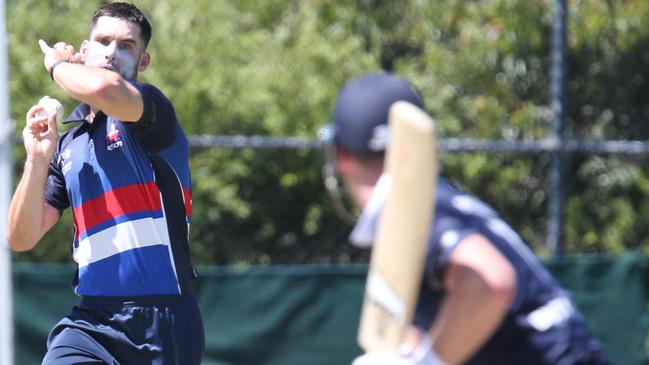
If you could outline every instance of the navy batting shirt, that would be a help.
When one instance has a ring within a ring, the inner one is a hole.
[[[599,344],[589,333],[585,321],[573,305],[568,295],[557,283],[515,231],[499,217],[491,207],[453,186],[445,178],[439,178],[436,195],[435,217],[429,239],[423,279],[413,325],[426,330],[431,328],[445,294],[443,284],[445,271],[451,254],[464,238],[475,233],[485,236],[514,267],[517,278],[517,294],[503,323],[490,339],[466,364],[533,365],[540,364],[608,364]],[[371,241],[381,208],[389,191],[389,180],[382,177],[377,184],[375,190],[350,238],[358,246],[365,246]]]

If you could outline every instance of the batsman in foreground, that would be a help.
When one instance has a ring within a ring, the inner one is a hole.
[[[439,177],[437,182],[433,224],[429,234],[421,287],[412,323],[397,354],[369,352],[355,359],[353,365],[405,365],[409,364],[446,365],[470,364],[529,365],[609,364],[600,345],[591,335],[584,320],[565,291],[559,286],[517,234],[486,204],[460,190],[443,177]],[[372,244],[379,220],[379,215],[390,190],[390,179],[384,175],[384,154],[390,133],[387,126],[389,108],[397,101],[404,101],[423,109],[422,100],[409,81],[390,74],[376,74],[351,80],[340,92],[335,109],[332,138],[335,149],[335,166],[352,201],[362,212],[349,239],[355,246],[368,247]],[[336,184],[327,183],[330,189]]]
[[[146,70],[151,58],[146,49],[151,36],[150,23],[140,10],[131,4],[116,2],[100,7],[92,17],[90,37],[82,43],[78,54],[70,44],[59,42],[50,47],[43,41],[38,41],[44,56],[44,77],[51,78],[66,94],[81,102],[66,121],[79,123],[58,138],[55,110],[46,115],[44,106],[36,105],[27,112],[23,137],[27,156],[22,177],[11,202],[8,219],[8,242],[14,251],[30,250],[56,222],[65,208],[73,209],[75,234],[72,244],[72,255],[78,266],[74,279],[74,290],[82,299],[51,331],[43,364],[165,364],[200,365],[204,346],[202,319],[192,287],[196,274],[189,260],[188,233],[191,211],[190,176],[187,139],[179,124],[172,105],[165,95],[152,85],[137,81],[138,72]]]

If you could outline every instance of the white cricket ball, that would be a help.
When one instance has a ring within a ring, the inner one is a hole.
[[[64,114],[64,110],[63,106],[57,99],[51,98],[49,96],[45,96],[39,100],[38,104],[44,108],[48,115],[56,110],[57,112],[56,122],[62,122]]]

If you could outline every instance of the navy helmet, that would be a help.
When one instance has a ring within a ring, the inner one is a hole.
[[[389,137],[388,122],[388,114],[390,106],[397,101],[404,101],[409,102],[423,109],[423,105],[420,95],[411,83],[405,79],[390,73],[381,73],[361,77],[349,81],[340,92],[334,111],[334,143],[354,153],[364,154],[381,153],[385,151]]]

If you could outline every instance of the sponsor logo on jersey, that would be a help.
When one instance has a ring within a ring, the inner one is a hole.
[[[113,149],[122,147],[123,143],[122,139],[121,138],[120,132],[116,127],[115,122],[111,123],[110,128],[107,134],[107,139],[108,143],[107,148],[108,151],[112,151]]]
[[[68,147],[59,155],[58,160],[58,162],[61,167],[62,173],[65,175],[71,168],[72,163],[69,159],[71,155],[71,151]]]

